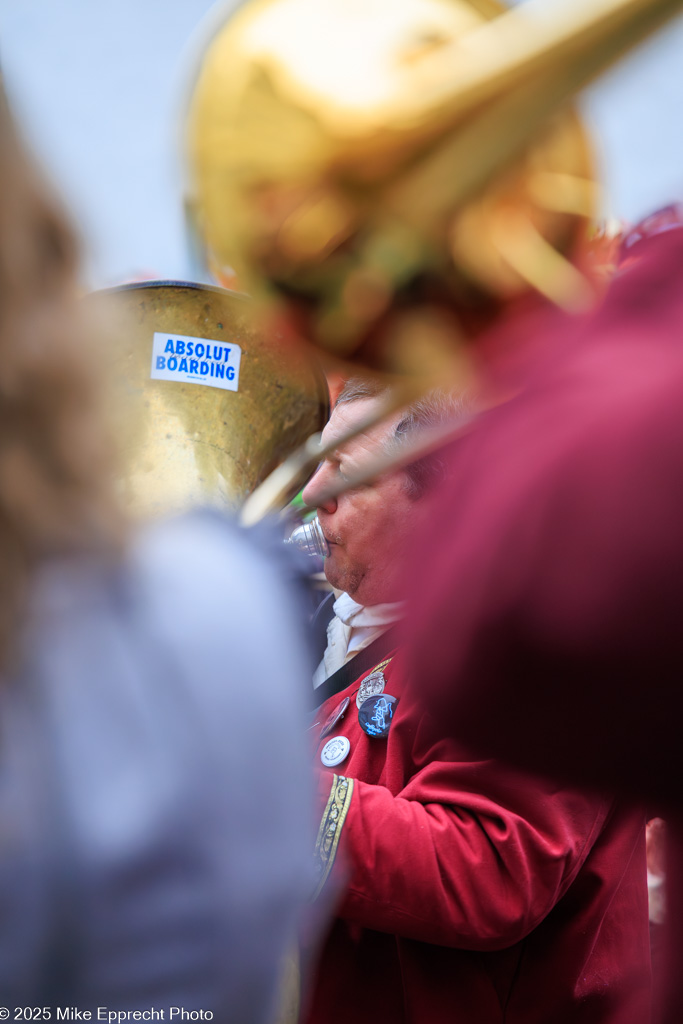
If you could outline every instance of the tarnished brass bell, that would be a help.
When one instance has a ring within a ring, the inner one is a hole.
[[[257,485],[311,434],[322,429],[329,411],[325,381],[310,360],[254,327],[251,304],[247,297],[221,289],[180,282],[148,282],[95,293],[89,300],[106,326],[112,421],[119,444],[121,486],[126,506],[136,515],[155,516],[207,504],[236,509]],[[290,495],[299,488],[293,480]]]

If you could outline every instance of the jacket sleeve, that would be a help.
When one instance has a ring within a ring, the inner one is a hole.
[[[562,790],[489,761],[471,763],[432,760],[395,796],[386,787],[333,776],[332,787],[325,776],[329,796],[318,842],[328,833],[333,857],[338,847],[350,879],[339,915],[350,923],[420,941],[474,950],[499,950],[520,941],[548,914],[572,882],[600,832],[609,812],[609,802],[568,790]]]

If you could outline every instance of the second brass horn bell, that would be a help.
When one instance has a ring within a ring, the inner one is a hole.
[[[209,504],[235,508],[288,455],[327,421],[328,401],[325,381],[313,365],[252,325],[249,298],[218,288],[181,282],[149,282],[97,292],[91,299],[108,322],[110,376],[115,430],[119,439],[123,499],[133,514],[146,517],[185,510],[193,506]]]
[[[442,83],[473,64],[472,48],[481,31],[509,15],[497,0],[253,0],[235,11],[213,36],[203,56],[187,112],[187,142],[191,212],[215,275],[235,271],[242,287],[269,305],[298,333],[333,355],[380,369],[413,373],[400,359],[404,336],[425,338],[436,312],[445,316],[494,306],[534,286],[550,288],[557,278],[535,273],[550,249],[570,254],[593,206],[591,149],[574,113],[561,109],[524,145],[524,116],[500,115],[501,124],[486,131],[478,113],[458,121],[449,95],[441,102]],[[501,174],[495,173],[498,140],[511,130],[523,140]],[[582,189],[578,211],[574,191]]]
[[[199,64],[188,108],[186,137],[191,209],[210,265],[219,273],[235,271],[241,286],[270,306],[292,330],[328,352],[366,366],[414,375],[424,367],[426,354],[457,347],[457,337],[477,338],[511,300],[534,290],[567,310],[583,310],[596,300],[595,291],[577,267],[577,244],[598,202],[590,143],[568,104],[579,90],[683,7],[683,0],[526,0],[507,9],[496,0],[247,0],[214,32]]]

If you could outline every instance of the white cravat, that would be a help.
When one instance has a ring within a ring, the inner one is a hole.
[[[327,627],[327,646],[322,659],[314,674],[313,685],[317,687],[361,650],[365,648],[387,630],[389,626],[400,618],[403,612],[404,602],[387,603],[374,606],[363,606],[354,601],[348,594],[341,592],[333,606],[334,615]]]

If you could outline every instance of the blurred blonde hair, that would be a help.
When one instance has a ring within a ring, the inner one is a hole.
[[[93,338],[77,288],[79,249],[69,223],[21,144],[4,96],[0,94],[0,668],[7,664],[22,618],[35,569],[48,558],[78,552],[113,553],[119,549],[123,530],[111,483],[112,456],[99,413],[99,396],[92,349]]]

